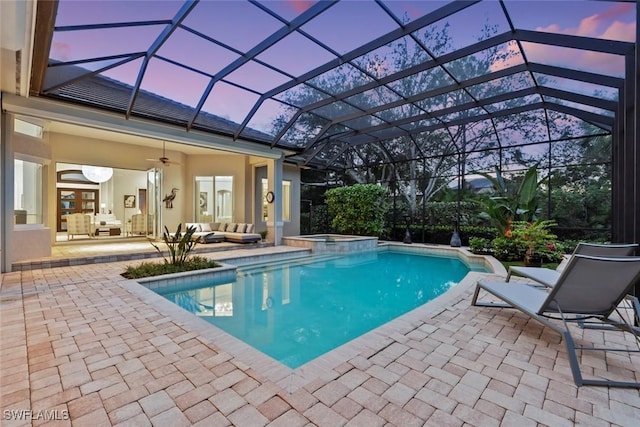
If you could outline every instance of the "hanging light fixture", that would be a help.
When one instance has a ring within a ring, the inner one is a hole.
[[[82,168],[82,172],[85,177],[92,182],[101,183],[108,181],[113,175],[113,169],[109,167],[103,167],[83,165]]]

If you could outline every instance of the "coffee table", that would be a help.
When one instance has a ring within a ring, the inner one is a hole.
[[[98,236],[102,235],[115,236],[119,236],[121,233],[121,229],[119,225],[98,225],[100,226],[96,226],[95,235]]]

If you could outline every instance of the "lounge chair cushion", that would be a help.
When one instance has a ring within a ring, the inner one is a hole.
[[[555,270],[535,267],[524,267],[514,266],[510,267],[506,281],[509,282],[512,274],[529,278],[546,287],[553,287],[568,264],[572,256],[577,254],[597,256],[608,256],[612,257],[621,256],[631,256],[639,244],[613,244],[607,245],[586,243],[579,243],[571,256],[565,256],[562,261]]]
[[[621,346],[617,348],[606,347],[577,347],[568,324],[588,321],[583,327],[594,327],[604,330],[616,329],[625,332],[632,332],[636,337],[640,329],[634,326],[632,316],[619,316],[618,308],[623,301],[631,299],[624,308],[636,311],[635,315],[640,315],[637,311],[640,304],[636,297],[631,297],[627,294],[640,279],[640,257],[621,256],[617,257],[602,257],[574,254],[571,258],[551,289],[536,288],[525,284],[513,284],[481,280],[477,282],[472,301],[472,306],[512,307],[521,311],[540,323],[553,329],[563,336],[575,385],[591,385],[640,388],[640,382],[629,381],[607,380],[600,378],[584,379],[580,370],[580,358],[576,352],[583,348],[595,351],[638,351]],[[487,291],[505,303],[477,301],[480,290]],[[591,325],[600,321],[601,325]]]

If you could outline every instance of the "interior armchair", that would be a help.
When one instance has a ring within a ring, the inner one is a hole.
[[[131,216],[131,235],[147,235],[152,232],[153,215],[149,214],[135,214]]]
[[[91,220],[92,219],[90,215],[79,213],[75,213],[66,216],[67,226],[67,232],[68,240],[73,239],[75,235],[87,235],[91,238],[95,237],[94,236],[94,231]]]

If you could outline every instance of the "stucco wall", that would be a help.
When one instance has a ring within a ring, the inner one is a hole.
[[[195,176],[233,176],[233,204],[234,222],[252,222],[250,217],[247,214],[247,207],[251,204],[247,197],[252,193],[250,187],[246,188],[249,182],[246,178],[246,172],[249,168],[247,156],[231,154],[215,154],[209,155],[188,156],[187,163],[187,177],[185,187],[187,191],[187,196],[191,202],[187,205],[185,221],[191,222],[195,220],[195,212],[197,196],[195,193]]]
[[[7,125],[4,143],[6,144],[4,153],[7,162],[10,162],[10,166],[6,171],[9,175],[5,177],[10,185],[4,188],[6,192],[5,197],[7,211],[15,210],[13,185],[14,178],[13,159],[17,158],[41,164],[43,165],[42,190],[44,201],[48,196],[48,179],[49,163],[51,156],[51,147],[46,133],[39,139],[13,132],[14,115],[3,115]],[[8,234],[6,259],[7,264],[24,259],[51,256],[51,230],[47,227],[49,219],[47,208],[42,208],[42,224],[14,225],[14,218],[4,212],[6,229],[11,230]],[[9,265],[3,265],[3,271],[9,269]]]

